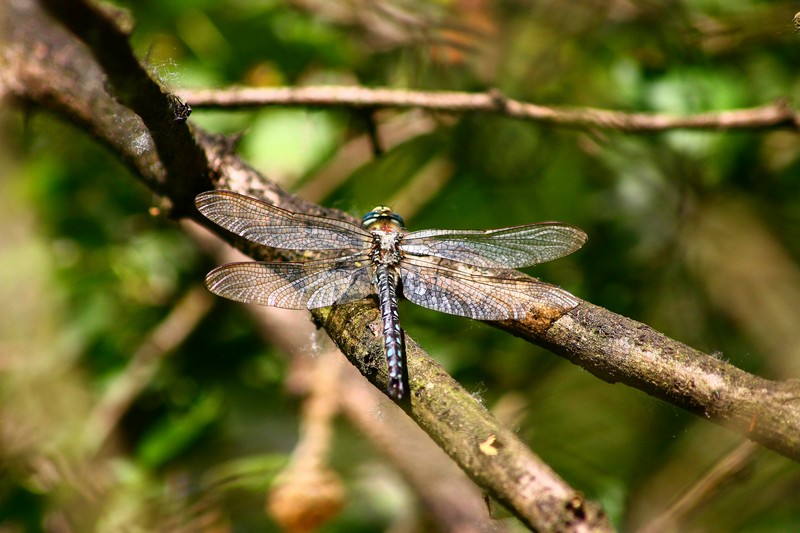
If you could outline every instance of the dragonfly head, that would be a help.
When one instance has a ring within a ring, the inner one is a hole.
[[[388,206],[377,206],[363,217],[362,222],[362,227],[368,231],[379,229],[396,231],[400,229],[405,228],[405,224],[401,216],[395,213]]]

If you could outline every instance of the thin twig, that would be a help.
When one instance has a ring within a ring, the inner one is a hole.
[[[752,108],[678,116],[665,114],[616,111],[596,108],[570,108],[538,105],[509,98],[496,91],[481,93],[447,92],[432,92],[351,86],[309,86],[304,87],[260,88],[237,87],[220,90],[186,89],[179,92],[193,107],[235,109],[275,105],[290,106],[367,108],[419,108],[437,112],[457,113],[476,112],[496,114],[513,118],[572,127],[609,129],[628,132],[660,131],[678,129],[756,129],[783,127],[796,128],[800,122],[800,116],[783,100]]]
[[[665,511],[638,530],[638,533],[657,533],[667,531],[679,531],[686,517],[710,500],[725,484],[738,475],[753,462],[755,453],[759,450],[758,446],[751,442],[747,441],[741,443],[733,450],[720,460],[701,478],[679,498]]]
[[[172,352],[196,327],[213,305],[214,301],[203,286],[197,285],[184,295],[171,312],[152,332],[135,352],[127,366],[109,385],[87,420],[86,427],[87,440],[94,450],[100,448],[133,401],[152,380],[159,368],[165,356]]]
[[[327,465],[334,434],[333,420],[338,411],[338,404],[335,400],[340,393],[338,389],[340,380],[336,371],[340,364],[338,351],[332,348],[315,359],[313,373],[308,394],[303,407],[299,440],[293,452],[291,461],[277,476],[268,492],[267,507],[269,515],[287,531],[314,531],[340,513],[345,501],[345,487],[338,474]]]

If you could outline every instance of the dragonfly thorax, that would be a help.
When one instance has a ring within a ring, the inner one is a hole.
[[[373,242],[370,256],[374,264],[393,265],[397,265],[402,258],[402,254],[400,253],[399,244],[402,238],[402,234],[397,231],[372,230],[372,234]]]
[[[397,265],[401,259],[399,248],[399,243],[405,231],[403,219],[386,206],[377,206],[363,217],[362,227],[371,233],[373,238],[373,244],[370,256],[374,264]]]

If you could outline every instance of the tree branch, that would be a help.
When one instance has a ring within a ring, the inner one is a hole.
[[[121,28],[124,17],[119,13],[113,13],[110,7],[102,10],[85,0],[41,0],[41,4],[87,46],[102,70],[115,98],[141,118],[151,139],[160,161],[169,177],[159,183],[161,187],[156,191],[177,201],[175,205],[187,207],[198,193],[211,187],[210,172],[204,152],[197,143],[186,122],[191,109],[159,85],[136,58],[128,42],[128,33]],[[140,149],[150,149],[150,145],[140,137]],[[173,212],[173,216],[179,217],[184,213],[179,210]]]
[[[610,383],[620,382],[643,391],[713,422],[731,429],[754,441],[795,460],[800,460],[800,380],[772,381],[748,373],[711,355],[706,354],[668,337],[643,324],[589,303],[584,302],[549,325],[530,316],[521,321],[508,321],[497,324],[503,329],[555,352]]]
[[[778,100],[770,104],[753,108],[680,116],[662,114],[615,111],[595,108],[568,108],[536,105],[509,98],[497,91],[481,93],[447,92],[432,92],[351,86],[311,86],[305,87],[257,88],[242,87],[219,90],[181,90],[180,95],[196,107],[234,109],[261,107],[270,105],[363,108],[419,108],[431,111],[453,113],[477,112],[495,114],[513,118],[570,127],[611,129],[626,132],[660,131],[678,129],[758,129],[784,127],[797,128],[800,123],[800,115],[792,109],[786,101]]]

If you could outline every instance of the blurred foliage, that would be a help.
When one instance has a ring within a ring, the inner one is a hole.
[[[430,160],[449,160],[450,172],[406,220],[410,227],[484,228],[558,219],[581,226],[591,238],[581,252],[530,272],[591,302],[642,321],[671,336],[768,378],[798,377],[800,348],[792,323],[782,329],[769,317],[798,314],[783,302],[796,294],[800,253],[800,136],[789,130],[631,134],[563,128],[476,114],[435,117],[435,129],[403,140],[376,159],[365,158],[319,201],[359,214],[397,197]],[[132,43],[162,81],[170,87],[346,83],[410,88],[472,91],[497,88],[510,97],[538,103],[681,114],[749,107],[795,96],[800,87],[800,38],[791,26],[796,3],[761,1],[632,2],[480,1],[224,1],[122,2],[137,23]],[[74,127],[47,114],[3,110],[0,194],[4,235],[0,240],[0,338],[4,347],[0,393],[5,420],[32,420],[24,431],[5,432],[0,447],[0,531],[51,531],[70,502],[24,467],[26,454],[42,448],[57,470],[70,462],[70,431],[176,303],[212,266],[172,221],[147,215],[154,199],[116,158]],[[264,491],[290,454],[297,439],[300,401],[285,389],[286,358],[256,335],[253,319],[240,307],[220,301],[161,368],[123,417],[115,435],[121,450],[111,474],[93,464],[79,466],[90,477],[112,477],[127,487],[125,503],[109,507],[117,514],[92,518],[110,531],[130,520],[152,524],[226,524],[238,531],[277,529],[264,512]],[[740,441],[738,437],[631,389],[602,382],[552,354],[488,327],[403,304],[404,328],[491,408],[511,397],[521,398],[520,435],[571,484],[605,506],[617,526],[635,530],[664,509]],[[369,119],[379,124],[404,114],[270,108],[251,112],[193,112],[191,120],[216,132],[245,132],[240,154],[289,189],[315,182],[345,144],[365,137]],[[759,451],[749,469],[690,516],[681,531],[789,531],[800,521],[800,468],[771,452]],[[381,455],[350,428],[338,427],[332,464],[353,493],[398,480],[376,467]],[[350,503],[326,531],[382,531],[416,509],[382,488]],[[762,249],[777,255],[741,255],[736,251]]]

